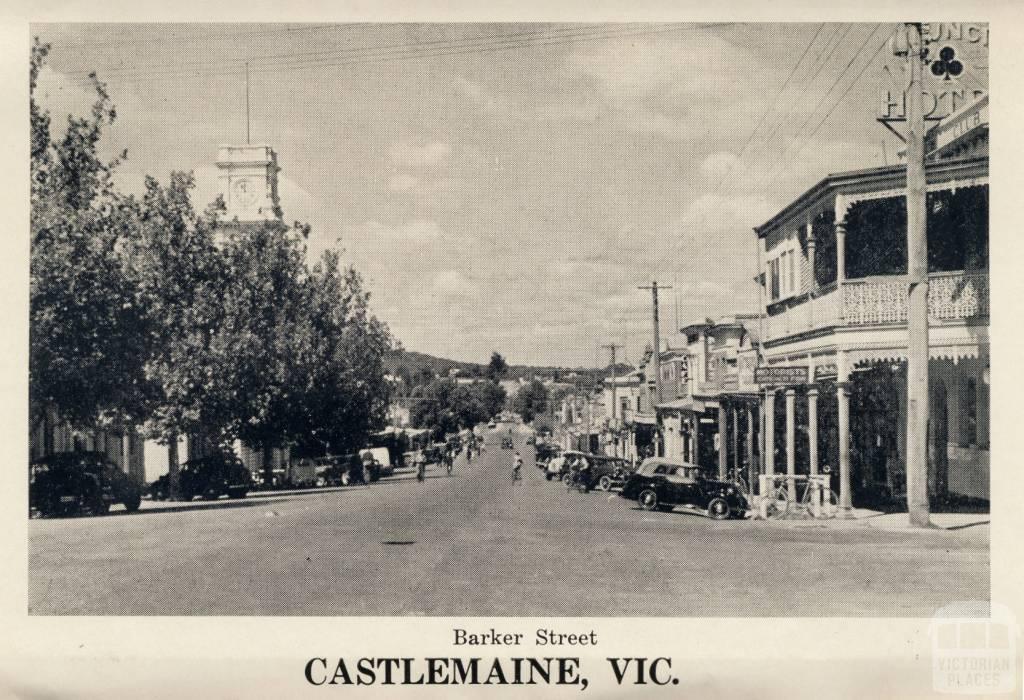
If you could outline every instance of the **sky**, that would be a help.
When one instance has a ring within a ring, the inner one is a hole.
[[[245,62],[249,63],[250,138],[277,150],[284,220],[311,223],[310,257],[334,247],[362,273],[373,309],[407,349],[482,363],[496,350],[512,363],[572,366],[607,364],[607,343],[623,345],[619,358],[635,363],[651,338],[651,294],[637,286],[669,286],[660,296],[662,337],[675,344],[674,329],[700,319],[757,310],[757,239],[752,230],[828,173],[893,163],[902,144],[875,121],[881,94],[903,78],[886,41],[895,24],[648,24],[34,25],[32,33],[53,46],[38,92],[58,125],[68,112],[83,114],[91,102],[87,73],[93,69],[106,84],[119,116],[101,143],[106,155],[129,151],[116,176],[122,190],[138,192],[147,174],[165,181],[172,170],[194,171],[199,208],[217,196],[216,146],[246,143]],[[962,81],[966,86],[987,83],[987,60],[974,56]]]

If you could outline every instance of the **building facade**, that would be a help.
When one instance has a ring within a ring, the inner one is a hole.
[[[765,366],[804,368],[807,384],[768,387],[763,398],[765,422],[765,473],[814,474],[828,464],[843,505],[899,504],[905,502],[906,476],[907,246],[904,164],[829,175],[755,230],[761,246],[764,313],[762,345]],[[928,135],[931,152],[926,165],[927,201],[930,411],[928,486],[933,505],[956,499],[989,500],[989,330],[987,102],[986,98],[939,123]]]

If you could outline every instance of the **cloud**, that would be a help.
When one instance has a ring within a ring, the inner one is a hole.
[[[507,112],[511,105],[508,99],[485,90],[480,84],[470,81],[460,76],[454,83],[456,92],[468,98],[472,103],[486,112],[494,113],[499,112]]]
[[[367,227],[377,236],[391,238],[410,243],[430,243],[441,237],[442,232],[437,222],[426,220],[414,220],[394,227],[388,227],[376,222],[368,222]]]
[[[700,166],[701,173],[708,178],[714,181],[718,181],[734,171],[738,160],[737,156],[731,152],[723,151],[712,153],[705,157]]]
[[[389,178],[388,186],[391,191],[401,192],[411,190],[418,184],[419,178],[407,173],[397,173]]]
[[[393,145],[391,149],[391,159],[394,164],[411,168],[436,166],[446,161],[452,149],[446,143],[438,142],[433,142],[425,145],[419,146],[403,143]]]
[[[434,290],[442,294],[453,296],[461,296],[470,297],[475,296],[478,289],[478,285],[464,274],[457,270],[450,269],[440,271],[433,276],[433,286]]]
[[[59,128],[63,128],[65,117],[69,114],[80,116],[88,115],[97,96],[95,91],[84,75],[80,81],[55,70],[47,63],[42,68],[38,76],[35,97],[39,104],[50,111]]]

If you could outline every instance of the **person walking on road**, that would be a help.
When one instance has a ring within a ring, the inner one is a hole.
[[[517,450],[514,455],[512,474],[513,481],[521,480],[521,470],[523,462],[522,457]]]

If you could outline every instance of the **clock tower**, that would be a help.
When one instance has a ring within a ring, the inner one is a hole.
[[[222,223],[250,223],[282,219],[278,194],[277,179],[278,169],[276,153],[269,145],[221,145],[218,150],[217,166],[220,191],[227,209],[222,215]]]

